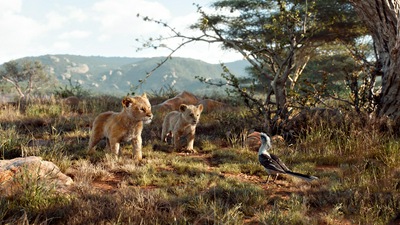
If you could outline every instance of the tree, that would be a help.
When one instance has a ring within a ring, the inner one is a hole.
[[[265,115],[266,127],[273,127],[276,121],[285,120],[289,117],[289,109],[287,101],[287,87],[293,88],[297,82],[299,76],[310,58],[310,54],[315,47],[310,40],[313,34],[318,30],[318,26],[316,22],[316,15],[315,4],[304,4],[297,1],[261,1],[257,0],[249,1],[241,1],[224,0],[213,3],[213,6],[219,10],[228,10],[234,14],[227,15],[208,15],[202,12],[202,21],[196,26],[205,33],[212,32],[223,40],[224,48],[232,48],[241,53],[252,64],[254,73],[258,75],[257,80],[264,85],[266,94],[264,101],[255,101],[256,99],[248,95],[246,88],[241,88],[238,84],[236,88],[247,100],[252,100]]]
[[[233,88],[248,102],[252,102],[265,117],[266,127],[270,128],[275,126],[276,122],[287,119],[290,113],[287,90],[294,89],[302,72],[315,51],[322,43],[339,40],[348,41],[365,33],[363,28],[359,24],[350,4],[343,1],[332,1],[264,0],[219,0],[212,5],[218,12],[213,14],[204,12],[201,7],[197,8],[201,16],[198,23],[190,27],[201,32],[198,36],[186,36],[163,22],[144,17],[145,20],[154,21],[170,29],[173,33],[172,37],[162,37],[150,40],[145,46],[156,48],[163,46],[162,40],[169,38],[179,38],[183,40],[179,46],[173,49],[171,54],[178,50],[184,44],[196,41],[204,41],[210,43],[221,43],[224,48],[236,50],[243,55],[245,59],[251,63],[253,72],[256,76],[253,82],[264,87],[265,98],[261,100],[250,93],[248,88],[243,86],[238,79],[227,71],[224,77]],[[345,27],[350,29],[343,31]],[[212,84],[212,80],[207,82]]]
[[[19,95],[21,99],[29,100],[32,93],[34,91],[45,85],[49,78],[48,74],[45,71],[43,66],[40,62],[36,61],[35,62],[27,61],[21,65],[16,61],[11,61],[3,64],[4,70],[0,71],[0,78],[4,81],[10,83],[15,88]]]
[[[361,19],[366,25],[368,27],[375,44],[376,51],[379,57],[378,59],[383,73],[382,78],[382,88],[378,104],[377,117],[388,116],[396,121],[400,121],[400,68],[400,16],[400,2],[397,0],[351,0],[352,3]]]

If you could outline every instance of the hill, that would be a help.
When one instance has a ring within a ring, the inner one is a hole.
[[[139,81],[145,78],[147,74],[155,68],[164,58],[160,57],[150,58],[108,57],[94,56],[61,55],[46,55],[35,57],[27,57],[16,60],[21,61],[27,60],[34,61],[40,61],[47,68],[49,73],[56,78],[60,85],[64,85],[68,83],[68,79],[71,79],[74,83],[77,82],[84,88],[89,90],[94,93],[107,94],[125,94],[130,92],[132,86],[137,87]],[[203,93],[210,90],[207,86],[194,78],[198,76],[213,79],[220,79],[220,75],[222,71],[220,64],[211,64],[198,60],[186,58],[173,57],[162,65],[149,76],[139,89],[139,91],[157,91],[166,87],[172,87],[178,91],[185,90],[189,90],[196,93]],[[225,64],[231,69],[231,71],[239,76],[246,76],[245,67],[249,64],[245,61],[238,61]]]

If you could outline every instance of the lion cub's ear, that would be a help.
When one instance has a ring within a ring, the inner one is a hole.
[[[122,100],[122,105],[125,109],[125,107],[129,107],[134,103],[134,99],[127,96]]]
[[[201,104],[199,104],[197,108],[200,110],[201,113],[203,110],[203,105]]]
[[[147,97],[146,93],[143,93],[141,97],[146,98],[147,98]]]
[[[181,104],[179,108],[180,111],[183,112],[189,107],[185,104]]]

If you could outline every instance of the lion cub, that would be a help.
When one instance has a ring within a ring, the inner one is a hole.
[[[150,123],[153,117],[151,110],[151,105],[145,93],[141,96],[130,97],[126,96],[122,101],[123,110],[119,113],[110,111],[99,114],[94,121],[89,143],[89,153],[93,152],[96,144],[104,137],[107,139],[107,145],[113,154],[119,155],[120,142],[125,141],[132,141],[134,157],[140,161],[142,158],[142,139],[141,135],[143,127],[143,123]]]
[[[167,135],[172,135],[174,147],[176,150],[180,150],[184,147],[186,151],[194,151],[193,148],[195,133],[196,126],[199,121],[201,112],[203,111],[203,105],[201,104],[197,106],[191,105],[181,104],[179,108],[179,112],[175,111],[169,112],[165,117],[163,122],[162,129],[161,141],[166,141]],[[186,146],[182,146],[183,138],[186,138]]]

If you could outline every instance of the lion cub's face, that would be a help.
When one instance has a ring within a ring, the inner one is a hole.
[[[193,105],[189,105],[181,104],[179,109],[183,116],[184,120],[188,122],[189,124],[196,125],[199,121],[201,113],[203,110],[203,105],[201,104],[197,106],[197,107]]]
[[[147,124],[151,122],[153,115],[151,111],[151,105],[145,93],[141,96],[130,97],[126,97],[122,100],[122,104],[124,108],[124,110],[131,118],[132,119],[136,121],[142,121]]]

